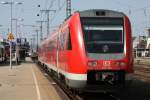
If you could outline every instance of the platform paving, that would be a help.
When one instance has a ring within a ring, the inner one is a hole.
[[[37,64],[32,63],[32,61],[28,58],[27,57],[26,62],[22,63],[19,65],[13,65],[11,70],[8,63],[8,65],[2,64],[4,65],[0,65],[0,100],[61,100],[61,99],[57,93],[54,87],[53,86],[42,73],[36,65]]]

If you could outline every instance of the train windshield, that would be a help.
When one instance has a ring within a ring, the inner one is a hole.
[[[115,23],[115,20],[109,20],[107,22],[106,18],[105,21],[99,21],[99,25],[97,20],[96,22],[95,20],[96,24],[95,25],[93,21],[89,19],[90,20],[88,24],[88,20],[86,18],[86,24],[84,23],[82,23],[83,25],[84,38],[86,50],[89,53],[123,53],[124,47],[124,36],[122,20],[120,20],[122,22],[118,22],[120,21],[118,20],[117,19]]]

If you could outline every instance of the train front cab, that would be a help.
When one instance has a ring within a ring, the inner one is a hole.
[[[131,78],[132,76],[133,68],[132,46],[131,39],[131,28],[130,23],[128,19],[124,14],[117,12],[105,10],[101,11],[86,12],[86,13],[80,14],[81,16],[81,21],[83,30],[83,34],[85,46],[86,54],[88,58],[87,67],[87,85],[93,85],[91,86],[97,85],[101,85],[101,89],[103,85],[103,89],[116,88],[124,86]],[[91,16],[85,17],[87,13]]]

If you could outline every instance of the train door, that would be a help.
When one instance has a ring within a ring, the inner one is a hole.
[[[57,43],[55,44],[57,44],[56,49],[56,61],[57,73],[58,78],[59,76],[59,55],[60,43],[60,31],[56,34],[58,34],[57,37],[57,41],[56,39]]]

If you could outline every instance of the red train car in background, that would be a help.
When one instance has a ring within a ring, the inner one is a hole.
[[[113,87],[119,87],[123,85],[127,82],[132,79],[133,69],[132,41],[130,21],[126,15],[120,12],[108,10],[86,10],[84,11],[76,12],[70,16],[70,18],[63,23],[56,32],[52,33],[47,39],[42,42],[39,51],[39,62],[47,67],[48,70],[55,73],[61,81],[71,88],[82,89],[89,87],[96,86],[97,89],[102,87],[106,88]]]

